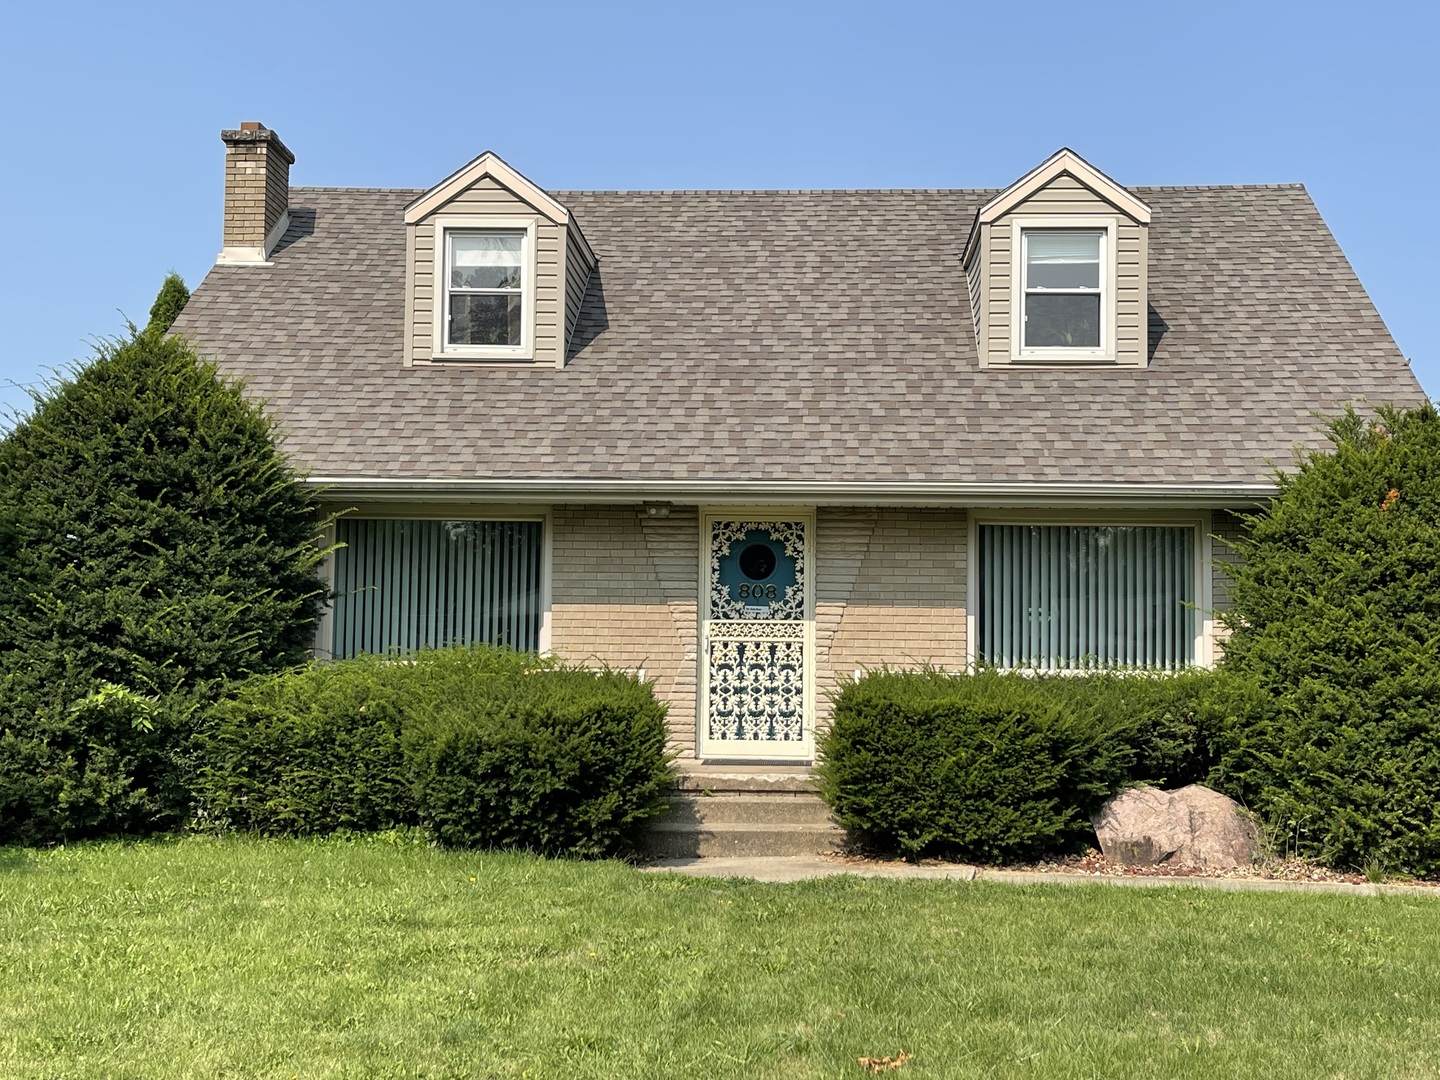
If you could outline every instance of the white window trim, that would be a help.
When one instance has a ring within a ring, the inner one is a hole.
[[[1148,526],[1190,527],[1196,530],[1194,580],[1195,609],[1192,615],[1192,652],[1194,666],[1208,669],[1214,666],[1215,619],[1213,593],[1212,513],[1208,510],[1187,513],[1157,512],[1104,513],[1100,512],[1072,513],[1044,511],[989,512],[972,510],[967,516],[965,645],[967,671],[974,671],[976,666],[980,578],[978,536],[980,525],[1029,525]],[[1072,669],[1053,669],[1044,674],[1089,674],[1094,672]]]
[[[1110,365],[1116,363],[1117,303],[1116,299],[1118,218],[1083,214],[1056,216],[1017,216],[1011,222],[1011,297],[1010,360],[1013,365]],[[1025,348],[1023,344],[1026,266],[1024,236],[1025,231],[1049,231],[1053,230],[1093,231],[1101,233],[1100,274],[1101,314],[1100,347],[1096,349],[1055,347]]]
[[[428,504],[360,504],[347,509],[342,516],[368,520],[410,520],[540,522],[542,531],[541,562],[541,618],[536,651],[543,656],[552,655],[553,559],[553,508],[530,505],[453,505],[437,502]],[[336,530],[333,523],[325,530],[323,542],[328,551],[318,570],[327,598],[317,623],[314,656],[321,661],[333,660],[333,596],[336,576],[335,558]]]
[[[536,306],[536,265],[538,218],[476,215],[442,215],[435,218],[433,224],[433,258],[432,359],[438,360],[495,361],[511,362],[532,361],[534,357]],[[522,319],[522,341],[518,346],[482,345],[452,345],[447,342],[449,277],[446,261],[446,233],[452,231],[478,231],[520,231],[525,235],[521,269]]]

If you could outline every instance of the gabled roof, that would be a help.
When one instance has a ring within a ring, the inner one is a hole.
[[[1014,209],[1061,175],[1068,174],[1140,224],[1149,224],[1151,216],[1150,207],[1125,188],[1096,168],[1072,150],[1062,147],[1037,167],[994,196],[978,210],[967,241],[965,255],[967,262],[978,235],[980,225],[989,224]]]
[[[1296,444],[1324,446],[1315,415],[1354,400],[1418,405],[1425,396],[1303,187],[1139,188],[1134,194],[1154,210],[1149,239],[1149,366],[1109,370],[981,368],[959,245],[978,210],[997,199],[993,191],[750,192],[561,192],[603,259],[588,285],[566,367],[403,365],[406,211],[420,192],[292,188],[290,228],[267,267],[213,267],[175,326],[268,404],[301,471],[358,488],[367,479],[418,490],[558,492],[577,498],[619,491],[735,491],[739,497],[822,491],[857,502],[881,487],[922,503],[939,491],[1125,491],[1168,498],[1166,485],[1208,490],[1270,484]]]
[[[404,208],[404,224],[414,224],[440,208],[456,196],[484,177],[489,177],[529,204],[556,224],[569,224],[570,212],[546,192],[509,165],[495,153],[487,150],[432,188],[422,193]]]

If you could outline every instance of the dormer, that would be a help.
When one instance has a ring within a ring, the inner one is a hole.
[[[1063,149],[979,208],[966,246],[964,259],[982,367],[1145,367],[1148,359],[1147,279],[1149,207],[1069,149]]]
[[[564,366],[582,300],[597,259],[568,209],[492,153],[487,151],[409,204],[405,210],[407,273],[405,356],[407,365],[487,363]]]

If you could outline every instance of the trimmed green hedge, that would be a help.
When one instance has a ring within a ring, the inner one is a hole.
[[[288,835],[420,825],[441,843],[460,846],[516,848],[554,855],[603,856],[632,850],[647,819],[657,813],[671,777],[663,708],[648,685],[629,675],[570,667],[528,654],[478,647],[435,650],[401,661],[362,657],[251,680],[210,712],[200,738],[198,817],[204,824]]]
[[[446,845],[515,848],[593,858],[633,849],[647,820],[655,814],[670,780],[663,709],[648,686],[627,674],[558,668],[518,678],[459,680],[442,696],[431,696],[421,718],[405,732],[405,755],[420,821],[430,834]]]
[[[1035,676],[984,671],[971,675],[881,670],[845,687],[835,700],[831,727],[821,738],[820,791],[842,825],[864,844],[910,857],[946,855],[989,863],[1024,860],[1075,849],[1094,839],[1089,817],[1104,799],[1129,783],[1151,783],[1172,787],[1199,781],[1224,788],[1221,750],[1233,733],[1274,712],[1267,696],[1251,684],[1208,670],[1171,675],[1119,674]]]
[[[1129,781],[1170,788],[1199,783],[1219,788],[1233,787],[1225,767],[1225,754],[1241,730],[1275,715],[1274,701],[1257,683],[1222,671],[1196,669],[1175,673],[1115,672],[1070,676],[1002,676],[1022,680],[1036,691],[1074,710],[1093,711],[1110,723],[1133,756],[1127,770]]]
[[[274,834],[310,834],[344,829],[372,830],[417,823],[401,746],[406,666],[370,656],[248,680],[229,698],[211,708],[199,738],[201,764],[197,781],[197,814],[201,823]]]
[[[1075,711],[1038,691],[1030,681],[992,673],[954,678],[934,671],[906,672],[880,671],[846,687],[836,698],[830,727],[821,739],[820,790],[841,824],[861,842],[912,857],[943,854],[987,863],[1025,859],[1076,846],[1089,832],[1085,814],[1125,781],[1130,757],[1120,740],[1090,713]]]

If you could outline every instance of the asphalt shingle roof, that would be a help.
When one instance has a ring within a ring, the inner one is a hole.
[[[718,192],[557,192],[599,256],[566,368],[402,364],[405,245],[402,211],[418,191],[294,188],[291,227],[269,268],[215,266],[176,325],[277,414],[297,464],[312,475],[366,477],[1066,482],[1265,483],[1297,444],[1319,445],[1314,413],[1350,401],[1419,403],[1424,394],[1302,186],[1133,188],[1151,208],[1149,288],[1153,358],[1147,370],[998,370],[979,367],[961,254],[974,214],[994,191]]]

